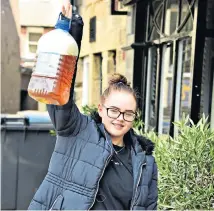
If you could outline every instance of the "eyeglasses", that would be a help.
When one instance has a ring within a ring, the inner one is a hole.
[[[106,108],[108,117],[112,118],[113,119],[117,119],[121,114],[123,115],[123,119],[128,122],[130,122],[134,121],[135,117],[136,117],[136,113],[129,111],[124,112],[120,112],[118,109],[114,108],[107,108],[107,107],[103,105],[104,108]]]

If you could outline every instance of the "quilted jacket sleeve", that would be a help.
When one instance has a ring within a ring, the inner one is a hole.
[[[153,166],[153,171],[152,178],[149,188],[149,192],[148,199],[146,205],[146,210],[157,210],[157,207],[158,193],[157,176],[157,165],[155,162]]]
[[[67,104],[62,106],[51,105],[47,105],[47,109],[49,113],[52,122],[58,135],[63,136],[76,135],[84,124],[86,124],[87,118],[79,112],[79,110],[75,104],[73,100],[74,85],[75,83],[76,74],[75,74],[72,82],[72,86],[70,92],[70,98]],[[69,31],[76,41],[80,50],[81,46],[81,43],[83,27],[83,22],[81,16],[77,15],[74,14],[72,18],[71,25],[69,28],[70,21],[71,20],[67,18],[60,14],[60,17],[56,24],[55,28],[60,28],[64,30]],[[76,63],[75,72],[76,73],[77,67]]]

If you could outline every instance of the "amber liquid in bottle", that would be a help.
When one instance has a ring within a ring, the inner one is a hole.
[[[69,100],[71,84],[74,74],[77,57],[70,55],[64,55],[48,53],[40,53],[37,58],[37,62],[33,72],[31,78],[28,88],[28,92],[31,97],[37,101],[42,102],[47,104],[62,105],[66,104]]]

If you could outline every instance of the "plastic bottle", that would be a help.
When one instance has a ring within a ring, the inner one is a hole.
[[[66,104],[69,100],[70,90],[71,85],[74,74],[76,62],[78,54],[78,47],[76,42],[72,36],[68,32],[61,29],[55,29],[43,35],[38,42],[37,55],[36,61],[28,87],[29,96],[37,101],[42,102],[47,104],[62,105]]]

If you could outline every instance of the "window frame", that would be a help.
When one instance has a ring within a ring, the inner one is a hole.
[[[192,29],[189,31],[182,31],[181,28],[181,24],[185,23],[182,27],[184,27],[189,21],[188,17],[185,21],[181,20],[181,11],[182,1],[180,0],[178,4],[178,12],[177,23],[175,32],[169,35],[164,35],[165,23],[163,16],[165,19],[165,11],[162,12],[162,16],[160,28],[161,36],[160,34],[160,39],[148,40],[149,31],[147,30],[152,28],[147,25],[143,30],[142,25],[141,25],[137,18],[136,27],[136,42],[131,45],[135,50],[135,57],[142,58],[141,65],[138,60],[135,60],[134,69],[134,86],[140,88],[140,92],[142,96],[145,96],[143,100],[140,103],[140,109],[142,109],[142,117],[145,124],[144,130],[146,131],[150,128],[149,121],[150,123],[150,118],[148,113],[151,113],[147,107],[152,103],[149,101],[148,94],[154,91],[156,94],[154,106],[155,114],[154,113],[155,130],[162,135],[163,129],[162,125],[163,121],[163,110],[161,116],[161,99],[162,101],[161,94],[163,91],[161,80],[162,75],[163,55],[163,47],[172,45],[174,54],[173,55],[172,62],[174,67],[172,73],[167,73],[167,75],[175,74],[172,79],[173,83],[172,98],[172,111],[170,119],[170,129],[169,134],[174,136],[176,133],[173,122],[179,119],[178,110],[179,112],[180,99],[179,99],[181,84],[178,84],[178,77],[186,78],[186,77],[190,78],[193,73],[194,68],[195,50],[196,25],[197,15],[192,19]],[[180,72],[179,71],[178,57],[179,57],[178,52],[179,42],[186,39],[191,39],[191,50],[190,73],[183,73],[179,76]],[[152,71],[148,67],[148,61],[150,61],[148,49],[152,47],[156,47],[158,50],[156,73],[156,85],[153,91],[148,86],[147,80],[143,80],[148,78],[146,77],[151,75],[148,71]],[[136,16],[141,18],[141,22],[150,23],[150,19],[151,15],[148,10],[150,8],[152,0],[147,2],[142,2],[137,4],[138,7]],[[195,0],[193,6],[190,13],[194,12],[195,15],[197,12],[197,8],[198,0]],[[143,7],[148,9],[145,12],[146,16],[139,15]],[[164,3],[163,8],[166,8],[166,2],[167,1],[163,0]],[[138,78],[142,78],[140,82]],[[142,65],[140,70],[140,68],[138,68]],[[142,17],[144,18],[142,21]]]
[[[36,53],[36,52],[34,53],[30,51],[30,45],[38,46],[38,40],[37,42],[35,41],[30,41],[30,34],[33,33],[37,34],[41,34],[41,37],[44,33],[44,28],[34,27],[27,27],[27,53],[33,55],[37,54]]]

